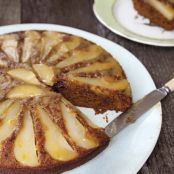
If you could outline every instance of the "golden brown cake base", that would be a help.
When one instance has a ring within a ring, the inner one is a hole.
[[[49,31],[24,31],[26,32],[14,33],[0,36],[0,135],[0,173],[7,174],[39,174],[57,174],[81,165],[94,157],[99,153],[106,148],[110,140],[103,129],[94,124],[82,113],[73,105],[93,108],[100,113],[108,110],[125,111],[131,104],[131,91],[129,83],[121,66],[114,58],[101,47],[82,38],[68,34]],[[53,89],[59,92],[59,94],[53,91]]]
[[[59,101],[63,98],[58,94],[53,94],[54,96],[49,97],[45,97],[37,99],[29,99],[26,101],[21,102],[21,106],[24,105],[23,109],[18,119],[16,128],[12,135],[8,138],[1,144],[0,159],[1,163],[0,164],[0,173],[7,174],[13,173],[16,174],[58,174],[65,171],[70,170],[85,163],[96,156],[99,153],[105,149],[108,145],[110,140],[108,136],[104,132],[103,128],[97,128],[93,127],[87,122],[83,116],[79,116],[81,115],[80,111],[76,110],[70,103],[67,103],[68,108],[71,108],[71,111],[76,113],[76,116],[82,125],[88,130],[88,134],[91,135],[97,139],[98,143],[96,147],[89,149],[85,149],[79,146],[70,138],[65,125],[65,120],[61,119],[61,114],[59,110]],[[42,127],[42,122],[37,115],[36,109],[36,105],[41,105],[48,113],[53,115],[49,115],[54,124],[62,130],[62,134],[67,138],[67,141],[70,140],[69,144],[71,144],[73,148],[77,151],[79,155],[74,159],[67,161],[56,160],[51,157],[46,150],[44,146],[43,146],[46,142],[44,131],[48,129],[47,127]],[[39,166],[33,167],[26,166],[21,164],[15,159],[14,150],[15,142],[17,137],[22,129],[23,125],[23,121],[24,119],[23,114],[26,110],[30,110],[32,114],[33,125],[35,134],[35,141],[37,150],[37,154],[40,164]],[[52,113],[53,110],[56,113]],[[52,99],[52,101],[49,100]]]
[[[141,15],[149,19],[150,19],[151,22],[158,25],[167,30],[173,30],[174,28],[174,19],[170,21],[165,18],[164,16],[151,6],[143,1],[144,0],[133,0],[134,7],[138,12]]]
[[[68,162],[69,163],[63,164],[60,163],[60,165],[57,164],[53,165],[48,164],[48,166],[44,167],[35,167],[37,168],[31,167],[18,167],[14,166],[14,168],[8,167],[7,165],[7,168],[1,167],[0,168],[0,173],[3,174],[25,174],[59,174],[66,171],[70,170],[76,167],[80,166],[85,163],[97,156],[100,153],[107,147],[109,143],[109,139],[107,138],[106,138],[102,145],[99,148],[92,150],[87,154],[86,154],[84,158],[83,156],[77,160],[73,160]]]
[[[77,106],[92,108],[94,109],[96,113],[102,113],[108,110],[124,111],[129,108],[132,103],[132,98],[127,95],[123,94],[125,93],[120,91],[115,91],[102,89],[98,88],[99,92],[98,93],[96,88],[96,90],[91,90],[89,85],[80,84],[63,79],[58,81],[58,83],[54,85],[53,89],[58,92],[59,92],[67,99],[72,103]]]

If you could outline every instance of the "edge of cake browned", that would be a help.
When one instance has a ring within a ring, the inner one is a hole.
[[[80,156],[76,158],[68,161],[58,161],[54,159],[45,151],[45,147],[43,147],[43,144],[45,144],[45,139],[44,141],[43,134],[45,134],[41,130],[39,125],[41,125],[40,121],[36,116],[34,110],[32,113],[34,127],[36,146],[38,150],[37,152],[40,159],[42,161],[40,166],[32,167],[26,166],[20,163],[15,159],[14,152],[13,152],[15,140],[17,136],[23,125],[23,112],[27,109],[31,110],[32,111],[35,106],[39,103],[41,102],[42,104],[42,99],[37,100],[32,102],[31,107],[28,102],[21,102],[21,105],[25,103],[25,105],[24,110],[22,110],[17,122],[17,127],[16,127],[14,132],[9,138],[5,140],[1,146],[2,147],[1,152],[1,156],[0,160],[2,160],[1,164],[0,165],[0,172],[2,173],[9,174],[13,172],[15,174],[24,174],[22,173],[30,174],[34,174],[38,173],[47,174],[51,172],[53,174],[57,174],[65,171],[70,170],[85,163],[94,157],[102,151],[107,147],[110,141],[109,137],[104,133],[104,129],[100,128],[91,127],[85,118],[83,118],[82,113],[74,108],[74,106],[70,104],[72,103],[67,103],[68,107],[72,109],[77,115],[79,120],[84,127],[88,130],[90,134],[97,138],[98,142],[99,142],[98,146],[90,149],[85,149],[81,148],[74,144],[77,149]],[[56,115],[51,118],[51,115],[50,118],[55,121],[52,122],[59,127],[64,125],[65,124],[57,125],[60,123],[56,120],[60,120]],[[56,100],[60,99],[61,95],[57,94],[54,94],[53,101],[50,101],[55,103],[56,105]],[[43,162],[41,157],[44,157]],[[66,129],[65,132],[63,133],[66,133]]]
[[[90,85],[84,84],[79,84],[75,82],[66,80],[67,79],[60,79],[59,82],[54,85],[53,90],[59,92],[72,103],[77,106],[92,108],[94,109],[96,113],[103,113],[109,110],[124,111],[129,108],[132,103],[132,98],[124,93],[125,92],[114,90],[110,90],[98,87],[94,93],[94,91],[90,89]],[[98,93],[96,92],[98,89]]]
[[[73,160],[65,163],[63,165],[63,163],[59,165],[58,164],[54,165],[50,165],[46,167],[23,167],[25,166],[17,167],[12,168],[8,167],[6,168],[4,167],[0,167],[0,173],[11,174],[13,171],[13,174],[24,174],[22,173],[29,174],[50,174],[51,171],[51,174],[59,174],[66,171],[70,170],[74,168],[82,165],[98,155],[100,153],[108,146],[109,142],[110,141],[106,141],[103,145],[96,149],[91,150],[85,157],[83,156],[77,160]]]

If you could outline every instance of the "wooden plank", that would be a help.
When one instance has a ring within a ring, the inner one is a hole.
[[[4,25],[13,24],[20,23],[20,0],[0,0],[0,25]]]
[[[97,34],[109,39],[121,45],[133,53],[146,67],[150,73],[157,87],[160,87],[173,77],[174,77],[174,48],[165,48],[150,46],[145,45],[133,42],[121,37],[114,34],[99,23],[97,25]],[[174,119],[174,92],[172,94],[162,101],[163,118],[163,122],[161,134],[157,144],[152,154],[146,163],[143,167],[138,174],[173,174],[174,168],[174,125],[173,127]]]
[[[26,0],[22,0],[22,22],[25,23],[51,23],[65,25],[83,29],[86,29],[91,32],[95,32],[96,26],[94,25],[96,25],[93,21],[97,22],[92,11],[92,9],[91,5],[88,0],[50,0],[29,0],[31,1]]]

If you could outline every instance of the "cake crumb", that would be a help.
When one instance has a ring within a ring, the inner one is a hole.
[[[109,121],[107,114],[106,116],[103,117],[103,118],[107,124]]]
[[[106,114],[106,123],[108,123],[109,122],[108,117]]]

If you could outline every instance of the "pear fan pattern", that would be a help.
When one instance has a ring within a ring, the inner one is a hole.
[[[131,97],[130,86],[120,65],[105,51],[100,47],[79,37],[62,33],[49,31],[26,31],[23,32],[8,34],[0,36],[0,171],[7,172],[15,168],[17,173],[38,172],[46,172],[59,173],[70,169],[82,164],[90,159],[104,149],[109,144],[109,139],[105,134],[103,130],[90,122],[73,104],[85,106],[84,101],[77,102],[78,98],[84,96],[78,96],[75,92],[71,95],[76,95],[77,99],[70,97],[65,89],[67,82],[73,87],[75,83],[80,87],[85,84],[88,89],[95,91],[100,95],[102,91],[108,96],[107,90],[116,91],[120,91],[119,95],[116,99],[119,104],[124,101],[123,108],[117,107],[118,110],[123,110],[129,107],[131,103]],[[90,101],[88,106],[92,106],[92,101]],[[59,93],[53,91],[55,88]]]

